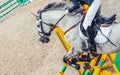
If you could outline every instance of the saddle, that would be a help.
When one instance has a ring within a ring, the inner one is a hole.
[[[116,14],[115,14],[109,18],[105,18],[107,19],[101,17],[101,15],[99,18],[99,16],[94,19],[91,25],[92,26],[88,26],[87,31],[86,33],[86,30],[84,28],[82,23],[83,23],[84,18],[83,18],[81,23],[80,25],[80,29],[79,32],[80,30],[79,34],[80,32],[80,37],[84,40],[89,40],[87,41],[88,43],[88,48],[86,49],[89,49],[90,47],[90,49],[92,52],[96,52],[96,47],[95,43],[106,43],[110,40],[107,39],[111,36],[110,35],[112,28],[112,24],[115,20],[116,18]],[[91,44],[93,46],[91,47]],[[92,50],[91,48],[92,48],[93,48]]]
[[[112,29],[112,24],[115,20],[116,18],[116,14],[112,15],[111,17],[107,18],[103,19],[105,18],[102,18],[99,16],[94,19],[90,28],[91,28],[92,32],[94,34],[93,38],[94,37],[96,43],[106,43],[108,41],[101,33],[101,32],[107,37],[109,37],[110,33]],[[86,40],[87,38],[86,30],[84,29],[83,24],[82,25],[83,19],[80,25],[80,35],[82,39]],[[101,30],[101,31],[100,32],[100,30]]]
[[[102,16],[98,16],[97,19],[96,17],[94,21],[99,23],[101,27],[107,27],[111,25],[115,20],[116,18],[116,14],[112,15],[112,16],[108,18],[103,18]]]

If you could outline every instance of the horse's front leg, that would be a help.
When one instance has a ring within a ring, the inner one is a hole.
[[[78,71],[80,68],[80,66],[84,68],[85,69],[89,69],[90,67],[91,66],[86,63],[83,65],[77,64],[77,62],[84,62],[82,61],[86,62],[90,61],[89,53],[85,52],[87,53],[82,52],[84,53],[79,52],[81,51],[76,51],[74,47],[63,57],[63,61],[73,67],[77,69]]]
[[[74,47],[72,47],[70,51],[63,57],[63,61],[73,67],[77,69],[78,71],[80,69],[80,65],[76,64],[76,63],[78,60],[78,58],[81,53],[82,52],[76,51],[75,52]]]
[[[66,55],[67,58],[72,58],[70,57],[74,58],[78,58],[80,54],[81,55],[84,51],[80,50],[76,50],[76,48],[72,47],[71,49]],[[80,46],[81,44],[80,49],[82,49],[86,48],[86,43],[85,42],[81,42]]]

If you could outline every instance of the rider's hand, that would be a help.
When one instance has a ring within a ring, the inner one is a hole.
[[[68,13],[69,15],[69,10],[68,9],[66,10],[65,11],[66,16]]]

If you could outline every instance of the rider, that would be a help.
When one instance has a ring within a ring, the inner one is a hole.
[[[109,21],[113,22],[113,20],[114,20],[116,15],[113,16],[109,18],[106,18],[102,17],[99,13],[101,12],[98,12],[98,11],[101,6],[101,0],[68,0],[71,1],[73,4],[74,5],[70,8],[66,10],[65,9],[65,14],[67,14],[71,12],[72,12],[77,9],[81,6],[84,13],[85,11],[86,15],[83,22],[82,23],[83,26],[85,30],[86,35],[88,39],[87,42],[88,40],[88,45],[89,49],[93,52],[94,52],[98,51],[96,50],[96,46],[94,38],[94,35],[91,31],[91,24],[93,20],[96,16],[100,16],[98,17],[103,21],[105,21],[102,23],[109,23]]]

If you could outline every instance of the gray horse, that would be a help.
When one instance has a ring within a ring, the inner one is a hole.
[[[63,32],[65,32],[70,28],[75,25],[77,26],[74,27],[66,33],[64,37],[65,37],[66,41],[73,47],[71,48],[75,50],[73,51],[78,51],[82,53],[83,52],[82,48],[85,47],[86,47],[86,38],[83,34],[80,29],[80,24],[79,22],[81,21],[82,15],[79,13],[74,12],[68,15],[64,15],[64,10],[68,7],[66,3],[50,3],[41,10],[38,11],[36,16],[38,28],[38,32],[40,37],[40,41],[44,43],[48,43],[50,39],[49,38],[51,34],[51,33],[56,26],[57,26],[63,30]],[[98,31],[96,36],[95,39],[97,47],[97,53],[101,54],[108,53],[116,52],[120,51],[120,36],[119,34],[120,32],[119,27],[120,29],[120,24],[118,23],[113,23],[113,24],[107,27],[100,27],[100,30]]]

